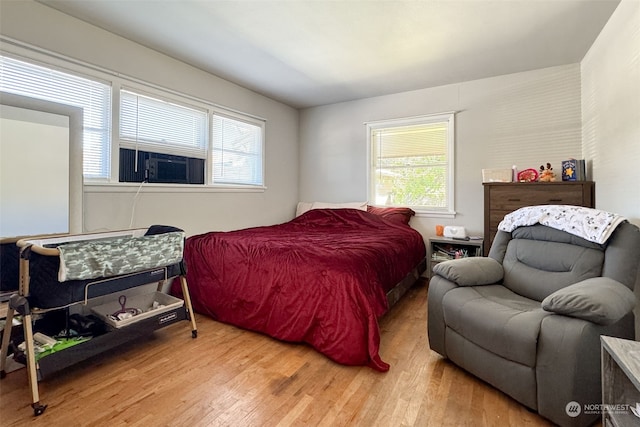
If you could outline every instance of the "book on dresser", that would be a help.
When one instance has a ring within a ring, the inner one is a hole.
[[[562,161],[562,171],[561,173],[562,181],[586,181],[586,165],[584,159],[570,159],[568,160]]]

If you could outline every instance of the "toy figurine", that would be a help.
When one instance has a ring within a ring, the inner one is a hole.
[[[552,182],[556,180],[556,178],[555,173],[554,173],[550,163],[546,163],[546,169],[543,164],[540,166],[539,181],[542,182]]]

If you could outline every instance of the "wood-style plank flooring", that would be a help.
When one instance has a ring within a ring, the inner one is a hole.
[[[263,335],[243,330],[197,315],[198,338],[192,339],[188,322],[180,322],[155,333],[148,339],[121,347],[111,354],[103,355],[70,368],[40,383],[41,402],[49,405],[44,414],[34,418],[27,377],[25,369],[8,374],[0,383],[0,426],[7,426],[249,426],[549,426],[548,422],[505,395],[453,365],[429,349],[426,330],[427,286],[422,282],[412,288],[402,300],[381,319],[381,357],[392,366],[388,373],[379,373],[365,367],[349,367],[336,364],[307,346],[280,342]]]

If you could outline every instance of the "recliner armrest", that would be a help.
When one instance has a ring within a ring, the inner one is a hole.
[[[492,258],[484,257],[469,257],[441,262],[434,266],[433,271],[436,274],[445,278],[460,286],[474,286],[494,284],[502,280],[504,275],[504,271],[502,266],[499,262]]]
[[[544,310],[593,322],[602,325],[609,325],[615,323],[632,311],[635,305],[635,296],[631,290],[618,281],[605,277],[597,277],[585,280],[558,290],[545,298],[541,303]]]

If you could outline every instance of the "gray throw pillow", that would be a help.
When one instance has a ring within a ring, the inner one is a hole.
[[[483,257],[469,257],[441,262],[434,266],[433,272],[455,283],[460,286],[473,286],[495,284],[502,280],[504,273],[502,265],[493,258]]]
[[[598,277],[585,280],[558,290],[544,299],[541,304],[544,310],[577,318],[603,325],[613,324],[625,316],[635,307],[635,297],[632,291],[621,283],[607,277]]]

